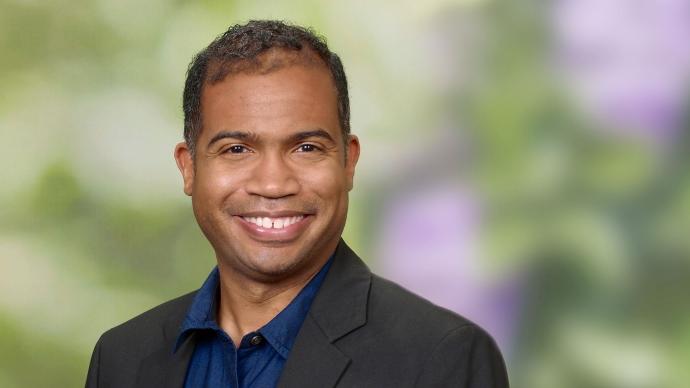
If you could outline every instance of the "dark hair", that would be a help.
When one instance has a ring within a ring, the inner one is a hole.
[[[255,71],[262,72],[269,72],[276,69],[276,64],[264,64],[260,59],[261,55],[272,49],[281,49],[305,59],[316,57],[328,67],[336,86],[339,121],[344,142],[347,146],[347,137],[350,132],[350,118],[348,90],[346,76],[341,61],[337,55],[329,50],[324,38],[318,35],[311,29],[273,20],[253,20],[243,25],[234,25],[194,57],[188,68],[183,95],[184,129],[184,138],[193,156],[195,150],[196,142],[202,128],[201,115],[201,95],[204,84],[220,82],[230,73]]]

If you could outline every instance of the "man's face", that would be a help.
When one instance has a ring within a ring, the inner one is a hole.
[[[194,162],[184,142],[177,145],[175,155],[184,179],[185,192],[192,197],[194,213],[202,230],[215,249],[219,264],[249,278],[261,281],[281,280],[316,268],[334,251],[344,227],[355,166],[360,151],[357,137],[349,137],[346,158],[338,117],[336,91],[329,72],[324,66],[292,65],[266,74],[232,74],[219,83],[205,85],[202,97],[202,116],[203,128],[197,142]]]

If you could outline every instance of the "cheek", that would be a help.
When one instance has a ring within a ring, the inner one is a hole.
[[[242,186],[243,176],[236,172],[231,172],[219,165],[210,165],[197,172],[196,178],[194,182],[195,185],[194,192],[206,201],[216,199],[221,199],[238,190]]]
[[[342,170],[342,166],[338,168],[329,168],[311,169],[301,174],[302,187],[314,194],[331,206],[336,206],[339,197],[346,195],[347,191],[345,175]]]

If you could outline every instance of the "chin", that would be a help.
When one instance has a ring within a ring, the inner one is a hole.
[[[232,268],[248,277],[264,281],[277,281],[291,276],[303,269],[307,264],[304,259],[305,256],[286,252],[286,249],[274,248],[265,248],[245,254],[238,254],[226,256],[226,264]],[[233,260],[228,258],[234,257]]]

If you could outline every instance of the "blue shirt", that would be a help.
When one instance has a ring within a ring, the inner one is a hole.
[[[332,261],[332,256],[318,273],[282,311],[263,327],[244,336],[238,349],[230,338],[217,324],[216,315],[219,292],[219,276],[218,267],[214,268],[196,295],[181,327],[174,351],[176,351],[182,342],[194,332],[196,345],[188,367],[184,388],[219,387],[275,387],[293,344],[315,296],[320,287]]]

